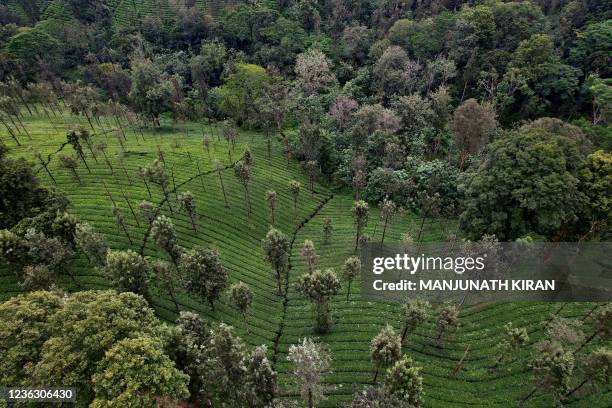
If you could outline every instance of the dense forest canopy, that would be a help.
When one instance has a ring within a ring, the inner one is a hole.
[[[604,1],[537,2],[351,1],[346,0],[213,3],[212,8],[195,1],[98,2],[58,0],[46,2],[13,0],[0,7],[2,25],[0,71],[10,96],[36,100],[46,96],[35,84],[49,84],[48,92],[65,95],[73,111],[87,116],[111,103],[123,105],[156,126],[162,114],[178,121],[201,118],[234,120],[239,126],[258,129],[269,136],[283,138],[288,154],[337,183],[351,185],[369,201],[380,202],[387,196],[405,208],[423,209],[424,196],[439,194],[439,208],[453,216],[468,208],[485,209],[470,189],[479,188],[464,178],[490,171],[480,160],[495,153],[488,148],[490,142],[516,137],[534,127],[572,140],[581,153],[570,159],[572,184],[584,194],[585,183],[579,183],[579,162],[598,149],[610,150],[611,47],[612,35],[609,4]],[[487,232],[509,240],[532,232],[550,237],[571,230],[575,237],[590,229],[594,213],[570,190],[563,193],[576,198],[562,214],[546,214],[548,225],[525,220],[531,226],[515,225],[510,216],[487,227],[462,223],[469,235],[476,238]],[[544,194],[537,204],[511,203],[525,208],[518,217],[536,218],[560,197]],[[10,87],[32,89],[27,95]],[[286,135],[285,128],[298,129]]]

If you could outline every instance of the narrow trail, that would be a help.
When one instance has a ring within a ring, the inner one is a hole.
[[[293,247],[298,234],[314,217],[316,217],[326,204],[333,198],[333,194],[331,194],[315,208],[313,212],[308,215],[294,230],[291,238],[289,250],[288,266],[285,277],[283,296],[283,309],[281,319],[279,323],[279,327],[277,331],[274,340],[272,363],[274,369],[276,366],[280,344],[280,343],[284,330],[287,313],[289,297],[288,298],[289,282],[289,276],[292,269],[292,261]]]

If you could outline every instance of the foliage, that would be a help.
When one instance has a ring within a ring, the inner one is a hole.
[[[472,239],[477,239],[484,234],[493,234],[503,240],[511,240],[531,232],[535,232],[551,237],[559,234],[564,225],[574,223],[584,202],[584,194],[578,190],[578,170],[582,163],[574,142],[564,137],[541,130],[534,129],[520,132],[512,132],[493,143],[483,160],[473,173],[463,178],[459,187],[465,198],[463,205],[464,210],[460,218],[461,227]],[[486,196],[481,193],[487,191]]]
[[[281,284],[283,279],[283,275],[286,271],[288,267],[288,262],[289,242],[287,238],[279,229],[271,228],[262,241],[262,245],[265,259],[270,263],[277,282],[278,295],[282,293]]]
[[[418,407],[422,405],[423,401],[423,381],[420,375],[421,367],[415,367],[411,358],[405,355],[401,360],[397,361],[392,367],[388,369],[385,379],[385,387],[390,394],[398,396],[400,400],[407,402],[409,406]]]
[[[324,387],[321,383],[323,376],[330,371],[331,356],[327,350],[320,344],[315,342],[309,338],[305,338],[297,345],[290,345],[287,360],[293,364],[292,374],[295,380],[300,386],[300,392],[303,400],[307,402],[308,407],[314,407],[317,402],[323,398]]]
[[[214,311],[214,302],[218,300],[228,284],[228,274],[220,259],[217,251],[202,247],[194,247],[194,248],[181,254],[178,262],[178,266],[185,279],[185,286],[188,292],[206,299]]]
[[[401,338],[397,335],[392,327],[387,324],[372,340],[369,347],[371,360],[375,368],[375,372],[374,381],[376,381],[380,369],[392,365],[401,358]]]
[[[333,295],[337,294],[341,286],[333,269],[326,269],[325,271],[317,270],[313,272],[302,275],[296,285],[297,291],[305,296],[309,297],[314,304],[315,323],[315,332],[320,333],[325,333],[329,331],[332,324],[331,315],[330,300]]]
[[[148,262],[142,256],[131,250],[123,251],[111,251],[107,252],[104,268],[104,272],[111,281],[115,289],[120,292],[132,292],[146,296],[151,278],[151,268]]]

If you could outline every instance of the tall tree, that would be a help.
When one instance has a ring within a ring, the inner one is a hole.
[[[148,297],[148,290],[151,278],[151,267],[148,261],[132,250],[122,251],[114,251],[110,250],[107,254],[104,269],[105,274],[111,281],[115,289],[120,292],[133,292]]]
[[[355,202],[351,210],[356,228],[355,241],[354,251],[357,251],[358,246],[363,233],[363,230],[367,224],[368,218],[369,208],[368,204],[364,201],[360,200]]]
[[[272,190],[268,190],[266,193],[266,202],[270,210],[271,218],[271,224],[273,227],[276,223],[276,212],[277,200],[277,196],[276,192]]]
[[[342,278],[348,281],[347,290],[347,294],[346,301],[348,302],[350,298],[351,288],[352,281],[358,276],[361,271],[361,266],[362,268],[361,262],[359,258],[355,256],[350,256],[352,257],[347,258],[344,264],[342,272]]]
[[[496,116],[494,108],[488,104],[480,104],[474,99],[469,99],[456,109],[449,123],[449,126],[453,134],[459,155],[458,166],[462,170],[468,155],[478,153],[489,141],[497,126]]]
[[[302,399],[306,402],[308,408],[314,408],[323,396],[324,389],[321,383],[324,375],[330,371],[331,357],[328,351],[320,344],[315,342],[309,338],[304,338],[300,344],[290,346],[288,351],[287,360],[293,364],[293,368],[291,372],[294,379],[298,382]]]
[[[301,183],[295,180],[291,180],[289,183],[288,188],[290,193],[291,193],[293,201],[293,205],[294,215],[297,215],[297,211],[300,192],[301,187]]]
[[[251,168],[245,163],[241,161],[235,164],[234,169],[234,174],[243,187],[245,192],[245,200],[247,212],[247,217],[250,217],[252,211],[249,190],[249,184],[251,180],[252,175]]]
[[[192,194],[189,190],[178,195],[178,200],[181,208],[186,212],[190,219],[193,230],[197,233],[197,227],[196,223],[197,217],[196,206],[194,202],[193,192]]]
[[[249,402],[249,406],[255,408],[264,408],[269,406],[278,394],[277,374],[272,367],[266,355],[267,351],[266,346],[258,346],[245,358],[246,372],[245,386],[246,390],[246,398]]]
[[[265,259],[270,263],[277,282],[278,295],[282,295],[282,288],[283,274],[287,271],[288,265],[288,260],[290,245],[288,239],[280,230],[271,227],[266,236],[262,241],[262,246]]]
[[[316,253],[315,247],[313,241],[306,239],[302,247],[301,251],[301,255],[306,262],[308,269],[308,273],[312,274],[318,263],[320,257]]]
[[[386,198],[385,198],[381,205],[381,214],[383,218],[384,225],[383,226],[383,230],[381,238],[381,245],[383,244],[387,229],[389,221],[393,218],[397,209],[396,204],[392,201]]]
[[[178,244],[176,231],[172,220],[164,215],[159,215],[153,222],[151,225],[151,234],[159,248],[166,252],[176,267],[178,267],[178,261],[182,251],[182,249]]]
[[[566,228],[575,221],[583,208],[584,196],[578,189],[578,173],[582,160],[573,141],[561,136],[538,129],[531,129],[526,131],[512,132],[492,143],[484,159],[474,171],[461,180],[459,189],[465,197],[462,206],[464,210],[460,217],[460,227],[471,239],[478,239],[485,234],[494,235],[501,240],[512,240],[533,232],[552,238],[564,236]],[[488,194],[481,193],[488,190]]]
[[[402,305],[401,312],[402,334],[400,339],[403,345],[408,332],[412,332],[419,325],[426,321],[429,316],[430,310],[430,304],[426,301],[416,299],[414,300],[409,300]]]
[[[179,268],[185,278],[185,287],[189,293],[205,298],[214,312],[215,306],[214,302],[220,298],[221,294],[228,284],[228,274],[220,259],[218,252],[204,247],[196,247],[183,253],[180,257],[178,262]]]
[[[437,320],[436,325],[437,336],[436,339],[440,341],[451,333],[458,327],[459,323],[459,316],[458,318],[459,311],[456,305],[445,305],[440,309]]]
[[[387,324],[372,340],[370,343],[370,357],[375,369],[374,382],[376,382],[380,369],[392,365],[401,358],[401,340],[392,327]]]
[[[395,395],[401,400],[407,402],[409,406],[418,407],[422,405],[423,401],[423,381],[420,375],[421,367],[414,366],[412,359],[406,355],[402,359],[398,361],[389,369],[385,378],[385,382],[384,387],[390,394]]]
[[[317,270],[312,273],[308,273],[301,276],[296,285],[297,291],[305,296],[309,297],[313,303],[313,310],[315,317],[315,333],[327,333],[330,329],[332,325],[332,320],[330,302],[331,297],[338,293],[341,285],[332,268],[324,271]]]
[[[231,303],[238,309],[242,316],[246,322],[246,317],[252,302],[253,298],[253,294],[249,286],[242,282],[238,282],[238,283],[231,285],[229,289],[229,295]]]

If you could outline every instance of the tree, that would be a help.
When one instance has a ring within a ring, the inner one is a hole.
[[[352,184],[355,191],[355,198],[358,202],[360,200],[360,196],[361,192],[366,185],[367,183],[367,177],[365,171],[361,170],[357,170],[354,175],[352,180]]]
[[[608,304],[598,310],[593,317],[594,332],[580,345],[576,351],[576,353],[578,352],[589,343],[598,336],[605,340],[612,338],[612,305]]]
[[[243,123],[255,121],[258,114],[258,108],[256,102],[261,95],[265,86],[270,80],[269,75],[263,67],[253,64],[237,63],[234,67],[234,72],[225,78],[223,86],[218,88],[219,107],[221,111],[227,115],[235,118],[239,125]]]
[[[318,263],[320,257],[316,253],[313,241],[306,239],[302,247],[301,251],[301,255],[307,263],[309,273],[312,274]]]
[[[272,190],[268,190],[266,193],[266,202],[270,210],[271,218],[271,224],[273,227],[276,223],[276,214],[277,196],[276,192]]]
[[[160,209],[149,201],[143,200],[138,206],[141,216],[147,223],[152,228],[153,223],[157,218],[160,214]]]
[[[288,260],[290,245],[288,239],[280,230],[271,227],[266,236],[262,241],[262,246],[265,259],[270,263],[277,282],[278,295],[282,295],[282,288],[283,274],[287,271],[288,265]]]
[[[193,230],[197,233],[197,229],[196,222],[197,216],[196,207],[194,201],[193,195],[189,190],[178,195],[178,200],[181,208],[186,212],[190,219]]]
[[[346,280],[348,281],[347,290],[347,296],[346,301],[348,302],[350,298],[351,286],[353,280],[358,276],[361,271],[361,266],[362,268],[361,262],[359,258],[355,256],[350,256],[352,257],[347,258],[344,264],[342,272],[342,279]]]
[[[356,228],[356,234],[354,251],[356,251],[363,232],[364,227],[367,225],[369,208],[368,204],[364,201],[360,200],[355,202],[351,210]]]
[[[381,240],[381,245],[383,244],[388,224],[395,214],[397,208],[394,202],[386,198],[382,202],[381,208],[381,212],[384,222],[383,230]]]
[[[125,222],[125,219],[119,208],[113,203],[111,207],[111,210],[117,224],[121,226],[122,229],[130,244],[130,245],[134,245],[130,235],[129,234],[128,228]]]
[[[277,375],[267,357],[267,350],[265,345],[256,348],[247,356],[245,361],[246,371],[245,387],[246,391],[246,397],[250,407],[257,408],[261,408],[268,407],[278,394]]]
[[[401,399],[396,395],[391,394],[383,387],[366,386],[363,390],[359,390],[355,392],[351,404],[346,406],[348,408],[414,408],[408,402]]]
[[[53,272],[58,273],[66,271],[70,261],[74,254],[73,247],[70,240],[66,240],[59,234],[53,234],[48,236],[43,232],[38,231],[34,228],[29,228],[23,237],[27,246],[26,254],[29,263],[36,264],[45,265]]]
[[[43,343],[47,340],[56,329],[51,322],[51,317],[62,307],[63,301],[60,292],[52,292],[39,291],[15,296],[0,304],[0,347],[3,351],[3,357],[0,361],[0,370],[3,374],[0,380],[0,385],[6,387],[10,384],[25,386],[31,383],[31,378],[26,371],[26,367],[30,367],[39,361]]]
[[[210,396],[209,386],[205,382],[208,373],[211,367],[207,354],[211,335],[210,325],[197,314],[192,312],[181,311],[177,320],[175,330],[171,331],[170,330],[167,349],[172,351],[171,357],[176,363],[179,369],[189,375],[190,379],[189,385],[190,399],[194,401],[203,400],[207,400]]]
[[[152,164],[144,168],[144,174],[146,179],[155,184],[159,186],[164,197],[165,201],[168,205],[171,212],[173,211],[170,202],[169,195],[167,189],[169,180],[165,170],[163,162],[158,159],[156,159]]]
[[[244,320],[246,321],[246,316],[251,305],[253,298],[253,294],[249,286],[242,282],[238,282],[238,283],[231,285],[229,289],[231,303],[239,310],[242,315]]]
[[[612,376],[612,351],[608,348],[602,347],[595,350],[588,355],[583,370],[584,379],[564,395],[564,398],[568,398],[589,383],[594,389],[600,386],[609,384]]]
[[[287,360],[294,365],[291,373],[295,380],[299,383],[301,396],[304,401],[306,401],[308,408],[314,408],[319,401],[323,398],[323,387],[321,383],[324,375],[330,371],[331,356],[328,351],[319,344],[308,338],[304,338],[300,344],[290,346],[288,351]]]
[[[374,382],[376,382],[380,369],[392,365],[400,359],[401,355],[401,340],[392,327],[387,324],[372,340],[369,347],[371,360],[375,368]]]
[[[309,177],[309,181],[311,193],[314,194],[314,182],[317,174],[319,170],[319,165],[317,161],[315,160],[310,160],[304,164],[304,168]]]
[[[75,232],[75,241],[78,248],[86,255],[90,262],[101,266],[106,260],[106,255],[108,250],[108,246],[104,237],[96,232],[90,224],[81,221],[76,227]]]
[[[56,275],[47,265],[41,264],[36,265],[28,265],[23,268],[22,273],[23,278],[20,284],[26,291],[49,290],[55,283]]]
[[[495,369],[503,362],[507,360],[509,356],[514,356],[519,349],[527,344],[529,340],[529,336],[525,328],[517,328],[513,327],[512,322],[508,322],[504,327],[505,331],[505,338],[498,346],[499,350],[499,354],[493,368]]]
[[[203,297],[207,300],[212,310],[215,311],[214,302],[220,298],[221,294],[228,284],[228,274],[221,261],[217,251],[202,247],[194,247],[194,248],[181,254],[178,263],[178,267],[185,278],[185,287],[191,294]]]
[[[159,119],[159,115],[164,112],[171,110],[172,97],[174,89],[173,81],[176,82],[177,78],[169,78],[168,74],[162,73],[158,67],[149,60],[142,58],[137,58],[132,61],[131,68],[131,88],[129,93],[129,97],[135,110],[141,113],[151,120],[155,125],[160,126]]]
[[[458,327],[459,323],[459,318],[458,316],[459,312],[458,308],[454,305],[446,305],[441,308],[437,318],[436,327],[437,335],[436,340],[441,341],[445,335],[447,336]]]
[[[176,267],[178,267],[178,260],[182,251],[180,247],[177,243],[177,237],[174,225],[170,218],[169,218],[164,215],[159,215],[153,222],[151,228],[151,234],[155,241],[158,247],[167,253]]]
[[[295,71],[297,78],[297,83],[307,97],[325,90],[332,86],[336,83],[336,78],[332,70],[331,61],[319,50],[312,48],[307,51],[298,55],[295,64]]]
[[[248,165],[243,162],[237,162],[234,167],[234,174],[240,183],[243,185],[245,193],[245,201],[247,208],[247,216],[250,217],[251,213],[251,206],[249,190],[249,184],[252,176],[251,169]]]
[[[222,129],[223,136],[227,143],[228,151],[228,157],[230,164],[232,161],[232,154],[238,134],[238,130],[236,126],[233,121],[230,120],[223,122]]]
[[[513,132],[493,142],[480,165],[460,181],[459,190],[465,196],[462,205],[464,209],[460,217],[460,228],[472,239],[478,239],[485,234],[494,235],[501,240],[513,240],[532,232],[550,237],[563,236],[565,228],[576,220],[583,206],[584,196],[578,189],[579,181],[577,177],[582,161],[574,142],[564,137],[538,129],[532,129],[524,132]]]
[[[90,140],[88,131],[82,127],[78,127],[70,130],[66,133],[67,141],[73,148],[78,157],[82,160],[86,167],[89,173],[92,173],[87,163],[81,142],[81,140],[88,142]]]
[[[154,405],[161,400],[166,404],[187,398],[189,394],[187,387],[189,377],[175,368],[174,363],[163,351],[163,345],[161,341],[157,341],[147,337],[129,339],[123,339],[113,345],[105,354],[99,365],[98,372],[93,375],[91,379],[95,397],[91,405],[93,407],[123,406],[127,405],[147,406]]]
[[[221,323],[219,326],[213,329],[210,338],[208,355],[211,360],[212,368],[205,374],[209,377],[208,382],[217,385],[219,392],[219,399],[222,401],[233,400],[237,405],[243,396],[242,394],[246,372],[244,353],[244,345],[241,339],[234,334],[231,326]]]
[[[152,262],[152,269],[155,273],[158,283],[168,294],[173,303],[177,313],[180,313],[181,309],[176,298],[176,292],[175,283],[180,282],[182,277],[177,273],[177,269],[171,263],[160,260]]]
[[[331,218],[327,217],[326,217],[323,223],[323,241],[326,245],[330,242],[333,230],[332,222]]]
[[[405,355],[401,360],[397,361],[392,367],[388,369],[385,379],[385,388],[390,394],[395,395],[401,400],[407,402],[412,407],[420,407],[423,402],[423,381],[420,375],[421,367],[415,367],[411,358]]]
[[[408,333],[414,331],[416,327],[426,321],[429,316],[430,310],[430,306],[429,302],[417,299],[413,300],[409,300],[402,305],[401,312],[401,320],[403,328],[401,338],[402,345],[404,342]]]
[[[608,219],[612,216],[612,204],[609,193],[612,188],[612,154],[606,153],[602,150],[598,150],[587,156],[585,166],[580,170],[579,177],[581,185],[580,190],[587,196],[587,204],[588,218],[592,221],[596,221]]]
[[[123,340],[127,339],[148,338],[158,344],[163,341],[159,338],[163,328],[143,297],[127,292],[118,294],[112,291],[82,291],[74,294],[65,296],[58,294],[61,299],[61,307],[47,319],[50,329],[49,335],[39,352],[39,357],[29,371],[28,378],[30,383],[33,377],[37,381],[54,386],[70,383],[82,391],[76,396],[78,404],[89,405],[96,396],[92,379],[98,372],[99,378],[115,376],[118,381],[123,372],[117,368],[113,370],[101,370],[101,362],[105,356],[110,356],[109,351]],[[143,378],[148,373],[156,372],[166,366],[163,359],[154,360],[142,367],[143,371],[137,374],[129,369],[125,373],[127,378]],[[181,375],[160,378],[163,383],[172,384],[179,379],[187,384],[187,379]],[[142,363],[148,360],[136,359]],[[10,319],[12,325],[17,321]],[[161,346],[155,349],[162,350]]]
[[[332,324],[331,313],[330,300],[333,295],[337,294],[341,286],[332,268],[324,271],[317,270],[312,273],[308,273],[301,276],[296,285],[297,291],[303,295],[309,297],[313,303],[313,310],[315,317],[315,333],[327,333],[330,329]]]
[[[346,96],[338,96],[330,106],[329,114],[333,119],[339,131],[344,131],[350,120],[353,112],[357,110],[359,104],[354,100]]]
[[[78,167],[78,161],[72,156],[65,155],[61,154],[63,155],[59,155],[59,159],[62,167],[63,167],[69,170],[73,176],[75,180],[80,184],[81,180],[76,170]]]
[[[474,99],[469,99],[456,109],[449,123],[449,125],[454,137],[456,147],[459,153],[459,168],[463,169],[466,160],[468,155],[478,153],[488,142],[497,126],[496,116],[494,108],[488,104],[480,104]]]
[[[294,215],[297,215],[297,212],[299,196],[301,187],[301,183],[295,180],[291,180],[289,183],[288,188],[292,196],[293,200],[293,205]]]
[[[532,371],[534,384],[533,390],[520,402],[522,406],[537,390],[541,391],[551,393],[557,401],[569,390],[569,384],[574,368],[574,357],[572,352],[566,350],[557,342],[545,341],[539,344],[537,356],[533,359],[529,365]]]
[[[114,288],[120,292],[133,292],[148,297],[148,289],[152,274],[149,262],[140,255],[132,250],[122,251],[116,251],[108,250],[106,257],[106,261],[104,265],[104,271],[106,275],[111,281]]]

